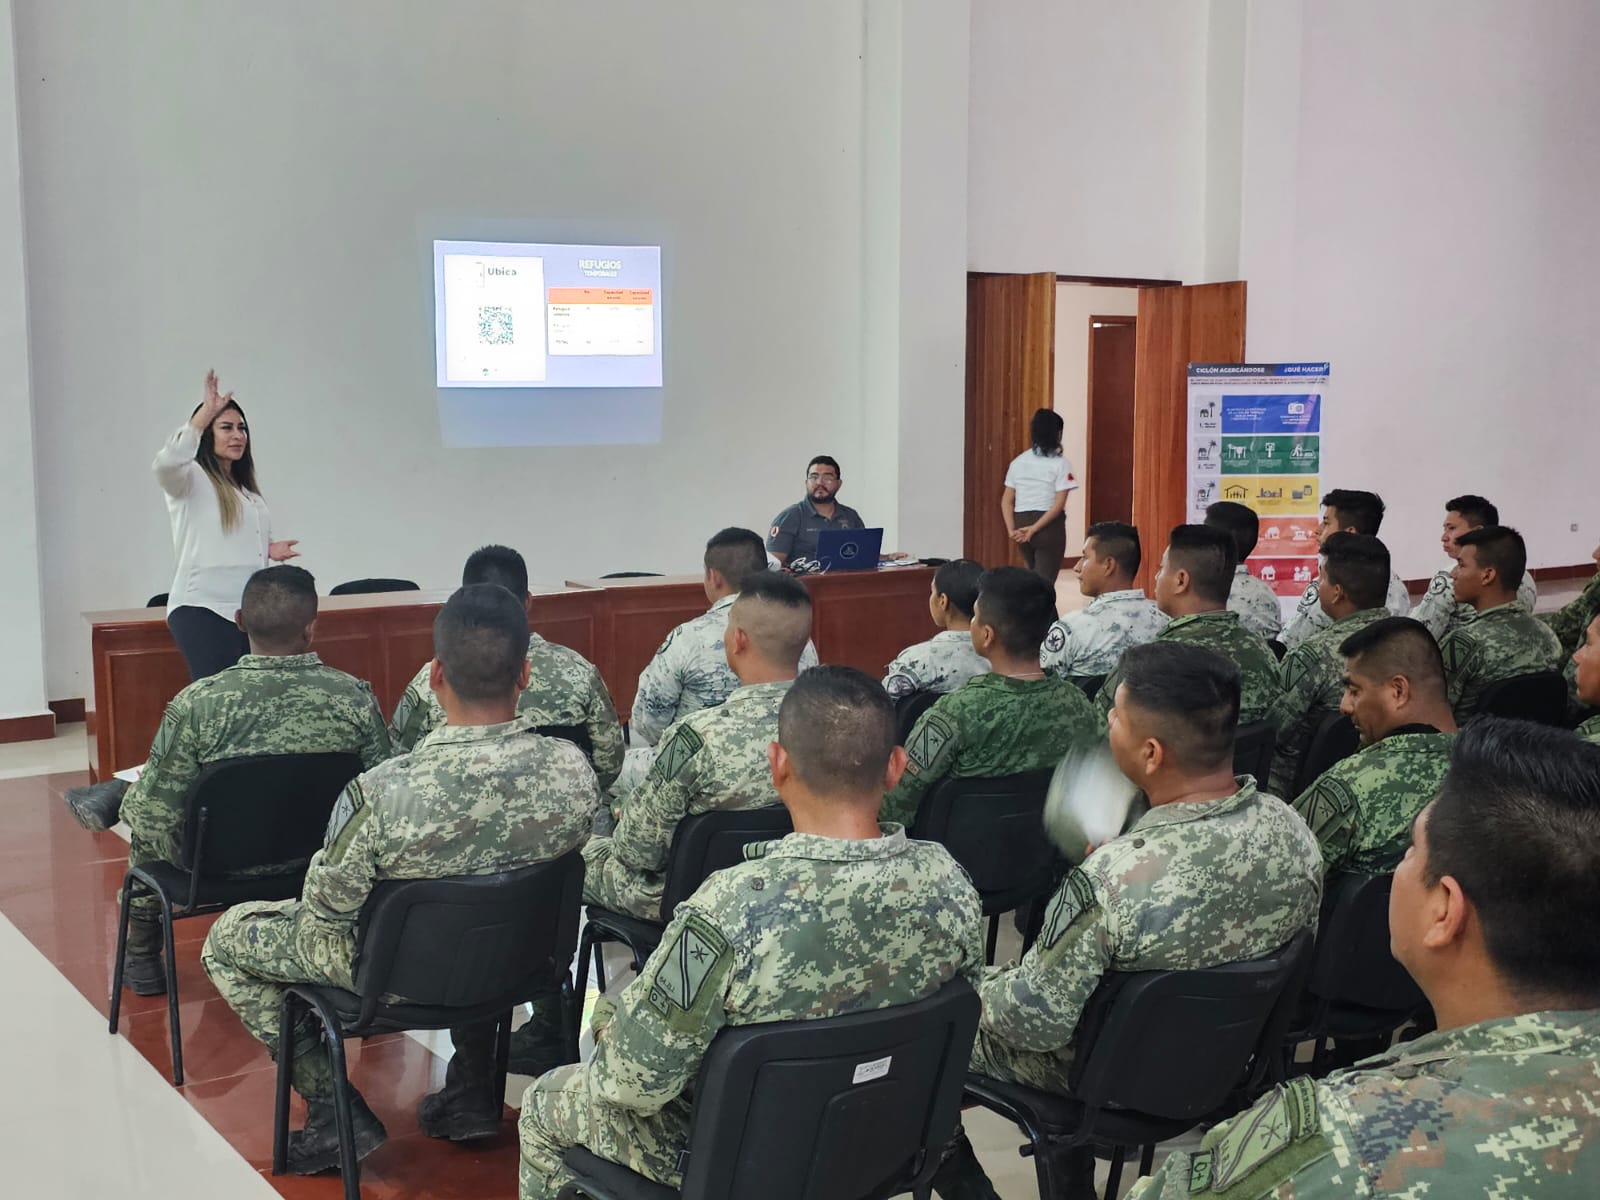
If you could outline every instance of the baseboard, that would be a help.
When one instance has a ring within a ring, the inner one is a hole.
[[[39,715],[8,718],[0,718],[0,744],[51,739],[54,735],[56,719],[55,714],[47,712]]]
[[[54,715],[58,724],[68,724],[85,722],[86,716],[86,701],[82,697],[73,699],[49,701],[46,705]]]

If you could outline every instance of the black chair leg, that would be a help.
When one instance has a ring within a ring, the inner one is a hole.
[[[337,1023],[331,1019],[332,1014],[319,1013],[323,1026],[323,1035],[328,1041],[332,1066],[336,1123],[340,1148],[340,1168],[343,1181],[345,1200],[361,1200],[360,1187],[360,1165],[356,1157],[353,1134],[353,1116],[343,1039]]]
[[[581,1028],[582,1020],[582,1008],[587,989],[590,955],[594,951],[597,967],[600,966],[598,954],[595,950],[596,944],[593,927],[585,923],[580,939],[576,960],[576,982],[572,999],[572,1025],[577,1028]],[[600,989],[604,990],[603,975],[600,982]]]
[[[566,975],[561,982],[561,1005],[563,1025],[563,1038],[569,1062],[576,1063],[580,1061],[579,1043],[581,1018],[581,1002],[576,999],[570,975]]]
[[[510,1039],[511,1039],[513,1012],[508,1012],[497,1022],[494,1066],[495,1074],[495,1095],[498,1103],[502,1103],[507,1084]]]
[[[277,1176],[285,1173],[289,1131],[288,1127],[293,1059],[295,1051],[293,1034],[294,1022],[294,992],[285,989],[280,1008],[279,1034],[277,1058],[271,1174]]]
[[[1139,1166],[1139,1177],[1146,1177],[1152,1174],[1155,1150],[1155,1144],[1147,1144],[1142,1148]]]
[[[999,928],[999,913],[989,916],[985,952],[987,965],[993,965],[995,961]]]
[[[1113,1151],[1105,1196],[1105,1200],[1116,1200],[1120,1187],[1122,1173],[1126,1157],[1126,1151],[1124,1147],[1118,1145]]]
[[[164,952],[170,1041],[171,1045],[174,1086],[181,1086],[183,1082],[182,1038],[179,1011],[173,915],[170,902],[164,891],[157,887],[155,894],[161,906],[161,920]]]
[[[117,938],[109,1004],[109,1018],[108,1031],[112,1034],[118,1033],[123,984],[125,956],[130,920],[130,890],[136,880],[130,871],[125,877],[122,885]]]

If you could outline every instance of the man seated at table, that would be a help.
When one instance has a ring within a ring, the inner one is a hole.
[[[1412,818],[1435,796],[1447,768],[1457,726],[1446,697],[1443,663],[1437,645],[1424,625],[1408,617],[1385,617],[1348,636],[1338,648],[1344,662],[1341,712],[1350,719],[1360,736],[1361,750],[1325,769],[1293,803],[1320,843],[1325,873],[1341,870],[1380,873],[1392,871],[1407,847]]]
[[[82,824],[91,829],[108,829],[120,818],[130,826],[129,864],[179,860],[186,796],[206,764],[237,757],[293,753],[355,753],[369,769],[389,757],[388,738],[369,683],[323,664],[312,650],[318,607],[314,578],[301,567],[275,565],[256,572],[246,584],[237,621],[249,637],[250,653],[233,666],[187,685],[167,706],[140,778],[131,788],[118,779],[68,792],[67,801]],[[158,900],[144,894],[131,900],[124,982],[139,995],[165,994]]]
[[[596,667],[576,651],[530,632],[526,653],[531,679],[518,699],[518,715],[530,717],[533,725],[579,727],[587,732],[591,745],[590,759],[603,788],[610,786],[621,770],[624,752],[620,723],[608,691]],[[391,720],[390,733],[395,753],[408,753],[426,734],[444,723],[444,709],[429,685],[431,663],[424,663],[405,689]],[[462,585],[496,584],[505,588],[524,605],[531,621],[534,601],[528,589],[528,571],[522,555],[509,547],[489,544],[470,554],[463,570]]]
[[[1102,679],[1112,671],[1128,646],[1150,642],[1170,620],[1136,583],[1143,555],[1137,527],[1121,522],[1102,522],[1089,526],[1080,557],[1074,569],[1080,593],[1091,600],[1085,608],[1064,615],[1048,629],[1038,657],[1042,667],[1061,678],[1075,680]]]
[[[775,517],[765,547],[783,566],[790,566],[800,560],[815,560],[819,534],[825,530],[864,529],[865,525],[858,511],[837,501],[836,496],[842,484],[842,472],[836,460],[826,455],[818,455],[808,465],[805,481],[806,493],[802,500],[786,508]]]
[[[991,672],[973,677],[958,690],[940,698],[917,721],[905,743],[909,758],[905,774],[883,801],[882,820],[913,827],[922,798],[942,778],[991,778],[1053,767],[1070,748],[1103,734],[1103,723],[1077,686],[1049,675],[1039,667],[1039,646],[1055,615],[1054,587],[1029,570],[1008,566],[988,571],[981,577],[971,632],[973,647],[990,664]]]
[[[1389,908],[1390,946],[1429,1001],[1438,1029],[1321,1080],[1299,1077],[1206,1133],[1198,1150],[1173,1154],[1131,1193],[1142,1200],[1397,1197],[1592,1199],[1600,1171],[1600,926],[1592,917],[1600,909],[1600,750],[1564,731],[1489,718],[1463,728],[1439,796],[1414,820],[1407,854],[1395,873]]]
[[[729,611],[724,643],[727,663],[742,685],[720,706],[691,713],[673,725],[640,786],[623,800],[614,835],[592,839],[585,848],[584,901],[655,922],[671,916],[661,912],[664,875],[673,834],[684,817],[705,811],[761,808],[779,802],[765,763],[766,748],[776,734],[779,706],[794,681],[811,631],[812,609],[809,594],[799,581],[782,573],[764,572],[748,577]]]
[[[1259,543],[1259,518],[1255,511],[1242,503],[1221,500],[1207,507],[1204,524],[1228,532],[1235,540],[1237,559],[1227,607],[1238,614],[1245,627],[1265,640],[1271,641],[1279,636],[1283,628],[1282,606],[1271,586],[1250,572],[1247,561]]]
[[[1156,635],[1155,642],[1195,645],[1218,651],[1234,663],[1240,673],[1242,696],[1239,721],[1244,724],[1266,720],[1280,695],[1279,661],[1265,641],[1245,628],[1237,614],[1226,609],[1234,575],[1236,549],[1231,534],[1205,525],[1181,525],[1173,528],[1155,580],[1155,598],[1161,609],[1172,620]],[[1112,672],[1096,695],[1096,707],[1107,715],[1111,709],[1121,677],[1120,668]]]
[[[669,1187],[678,1187],[692,1112],[691,1088],[711,1042],[723,1027],[866,1012],[925,999],[957,975],[977,983],[985,960],[979,900],[964,873],[941,845],[907,839],[904,829],[878,823],[879,800],[904,768],[891,703],[877,682],[853,668],[824,666],[801,675],[782,701],[774,743],[766,751],[771,784],[792,816],[795,833],[757,849],[755,858],[714,874],[674,914],[655,953],[619,997],[608,1021],[602,1010],[592,1061],[551,1071],[528,1088],[521,1109],[521,1200],[552,1200],[571,1177],[561,1160],[566,1149],[578,1145]]]
[[[1464,722],[1478,711],[1484,697],[1492,684],[1527,674],[1559,670],[1562,654],[1560,640],[1550,627],[1522,609],[1515,598],[1526,569],[1526,547],[1520,534],[1512,528],[1493,526],[1467,532],[1458,537],[1459,556],[1453,573],[1457,599],[1474,610],[1474,616],[1447,634],[1440,644],[1447,676],[1449,698],[1458,721]]]
[[[1130,649],[1125,655],[1109,729],[1110,748],[1120,770],[1142,790],[1152,807],[1128,832],[1102,845],[1069,873],[1047,909],[1042,934],[1018,963],[990,969],[981,988],[983,1011],[969,1069],[979,1074],[1065,1095],[1084,1008],[1102,978],[1112,971],[1195,970],[1262,957],[1317,921],[1322,875],[1318,846],[1304,824],[1286,805],[1233,775],[1232,758],[1240,695],[1238,670],[1224,656],[1201,647],[1157,642]],[[996,1195],[964,1136],[956,1139],[933,1182],[943,1200],[996,1200]],[[1075,1151],[1069,1167],[1078,1186],[1092,1184],[1092,1151]]]
[[[960,688],[970,678],[989,671],[989,663],[972,647],[971,626],[983,566],[970,559],[953,559],[937,567],[930,585],[929,613],[940,630],[933,638],[904,649],[889,665],[882,685],[892,698],[898,700],[920,691],[943,695]]]
[[[421,880],[499,873],[555,859],[579,847],[588,835],[599,792],[589,761],[572,742],[538,735],[532,717],[517,714],[517,695],[528,679],[526,606],[502,586],[466,585],[446,602],[435,621],[430,684],[445,713],[445,723],[424,736],[410,754],[396,757],[352,781],[333,811],[324,846],[312,860],[299,900],[239,904],[221,915],[205,940],[201,965],[251,1034],[278,1056],[280,1007],[286,986],[303,982],[352,990],[359,918],[374,888],[384,880]],[[471,1026],[451,1030],[455,1049],[442,1091],[424,1099],[418,1109],[419,1127],[430,1136],[464,1139],[493,1135],[501,1117],[501,1096],[494,1092],[493,1027]],[[289,1136],[288,1171],[314,1175],[339,1166],[331,1058],[317,1022],[308,1015],[293,1031],[292,1084],[308,1102],[307,1125]],[[355,1151],[359,1159],[375,1150],[387,1136],[382,1123],[357,1092],[353,1094]],[[559,1043],[561,997],[554,982],[535,999],[535,1027]]]

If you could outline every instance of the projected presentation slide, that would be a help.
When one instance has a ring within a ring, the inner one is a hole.
[[[437,385],[442,388],[636,388],[662,386],[660,247],[434,241]]]

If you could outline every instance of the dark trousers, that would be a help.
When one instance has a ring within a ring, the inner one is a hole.
[[[1038,530],[1029,541],[1018,545],[1027,568],[1054,585],[1061,568],[1065,550],[1065,511],[1053,520]],[[1032,525],[1043,515],[1043,511],[1018,512],[1013,516],[1018,529]]]
[[[217,673],[235,664],[249,650],[248,639],[233,621],[227,620],[207,609],[189,606],[182,606],[170,611],[167,620],[170,631],[187,665],[191,682]]]

